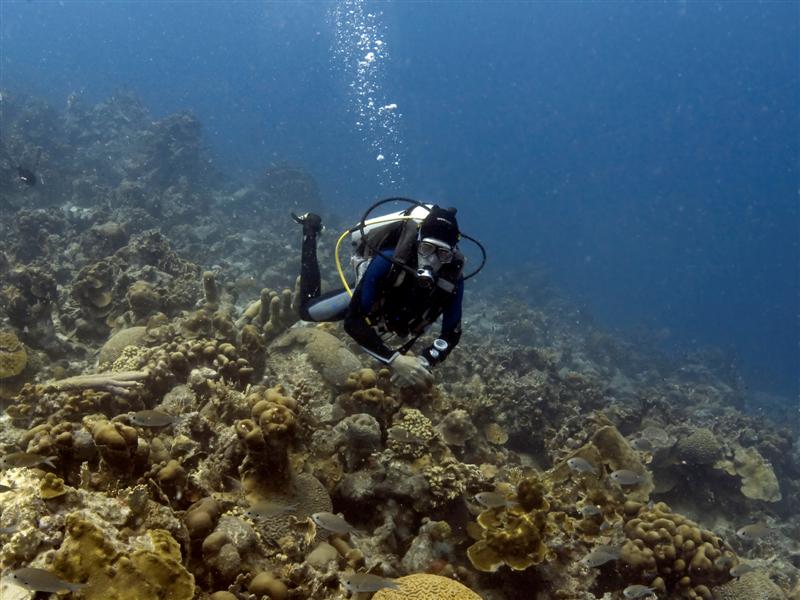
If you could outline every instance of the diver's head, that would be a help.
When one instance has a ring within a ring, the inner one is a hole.
[[[420,226],[417,248],[417,281],[425,287],[433,287],[437,274],[443,265],[450,263],[454,259],[455,248],[460,236],[454,208],[445,209],[434,205]]]

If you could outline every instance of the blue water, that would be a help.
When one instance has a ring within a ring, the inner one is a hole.
[[[336,212],[352,219],[374,198],[400,193],[460,206],[461,226],[487,243],[494,269],[535,261],[550,268],[556,281],[607,326],[668,331],[670,344],[683,349],[717,345],[739,364],[752,388],[782,394],[797,402],[800,370],[800,218],[798,211],[800,5],[792,2],[555,3],[356,3],[379,24],[386,51],[379,64],[379,100],[398,104],[395,138],[383,140],[401,156],[397,168],[378,160],[368,132],[358,129],[349,92],[352,75],[331,52],[338,36],[331,3],[197,2],[2,2],[1,86],[46,97],[60,108],[70,92],[81,91],[88,102],[102,100],[121,85],[135,90],[157,117],[188,108],[203,121],[218,166],[231,177],[247,178],[270,162],[289,162],[310,169]]]

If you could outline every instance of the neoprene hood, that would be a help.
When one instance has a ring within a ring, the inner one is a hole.
[[[456,208],[443,209],[435,204],[420,225],[420,239],[428,238],[432,238],[443,241],[453,247],[457,244],[460,234],[456,217]]]

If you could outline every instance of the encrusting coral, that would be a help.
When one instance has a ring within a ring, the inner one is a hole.
[[[737,444],[734,447],[733,457],[720,460],[715,466],[731,475],[739,476],[741,480],[740,488],[743,495],[750,499],[776,502],[782,499],[779,483],[771,464],[754,448],[745,448]]]
[[[486,509],[478,517],[477,522],[481,529],[481,538],[467,549],[467,555],[474,566],[481,571],[494,572],[504,564],[515,570],[524,570],[533,565],[556,558],[554,554],[547,545],[548,538],[553,537],[560,528],[566,527],[568,532],[572,529],[572,524],[564,512],[550,511],[550,503],[545,497],[546,491],[544,486],[537,478],[529,477],[520,482],[518,486],[518,503]]]
[[[67,536],[55,556],[53,566],[55,572],[69,581],[86,582],[88,586],[81,591],[81,597],[87,600],[140,600],[144,598],[168,598],[172,600],[192,600],[195,590],[194,577],[181,565],[181,554],[179,545],[167,531],[156,529],[147,531],[145,535],[130,539],[127,543],[111,538],[105,531],[102,523],[94,521],[88,514],[78,512],[67,516],[66,523]]]
[[[0,331],[0,379],[5,379],[17,376],[24,370],[28,360],[28,356],[25,347],[19,340],[14,332],[10,331]]]

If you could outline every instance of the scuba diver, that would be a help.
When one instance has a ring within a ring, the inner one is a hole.
[[[38,150],[35,161],[32,168],[28,168],[14,160],[10,153],[4,147],[2,151],[6,160],[16,172],[15,179],[20,183],[28,187],[35,186],[40,179],[35,172],[38,167],[42,153],[42,149],[38,147]]]
[[[478,241],[460,233],[455,210],[403,198],[387,198],[370,207],[358,225],[347,230],[340,236],[336,246],[336,264],[345,288],[322,294],[320,273],[317,257],[317,237],[323,229],[321,218],[313,212],[291,217],[303,227],[299,309],[300,317],[308,321],[319,322],[343,320],[345,330],[364,350],[393,371],[392,381],[402,387],[425,388],[433,383],[431,368],[445,359],[460,340],[464,281],[478,272],[485,261],[485,251]],[[462,236],[476,243],[483,254],[483,261],[478,269],[465,277],[463,273],[465,258],[457,245]],[[339,259],[339,245],[348,234],[351,239],[356,282],[352,289],[342,271]],[[442,319],[440,336],[417,355],[407,353],[416,341],[441,315]],[[369,214],[380,204],[402,201],[412,204],[409,209],[370,219]]]

